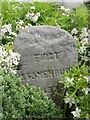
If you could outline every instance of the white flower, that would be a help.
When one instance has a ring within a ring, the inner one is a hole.
[[[2,45],[1,47],[0,45],[0,55],[2,53],[3,49]]]
[[[78,32],[79,31],[75,28],[74,29],[73,28],[71,32],[72,36],[74,33],[76,35]]]
[[[17,74],[17,70],[10,69],[10,72],[14,74]]]
[[[35,23],[36,21],[37,23],[38,17],[36,14],[34,17],[33,16],[31,20]]]
[[[14,58],[12,62],[13,62],[14,65],[15,63],[16,67],[19,63],[17,59],[18,58]]]
[[[81,60],[83,60],[87,62],[89,59],[87,56],[81,56]]]
[[[16,36],[18,35],[14,32],[11,32],[8,34]]]
[[[68,14],[65,16],[70,16]]]
[[[86,37],[87,39],[88,35],[87,28],[83,28],[80,35],[80,39],[84,39]]]
[[[30,8],[34,10],[36,8],[34,6],[30,6],[32,7]]]
[[[89,77],[85,76],[84,77],[86,80],[88,84],[89,81]]]
[[[67,14],[63,13],[61,14],[64,16]]]
[[[79,53],[81,54],[85,53],[83,52],[86,51],[86,45],[85,47],[82,43],[82,45],[78,50]]]
[[[3,29],[5,33],[5,30],[7,32],[11,32],[12,30],[12,25],[10,24],[6,24],[8,25],[3,25],[2,27],[2,31]]]
[[[82,40],[81,38],[81,43],[84,45],[89,43],[89,42],[88,38],[83,38]]]
[[[70,78],[68,77],[66,78],[69,83],[74,84],[73,82],[74,78]]]
[[[25,26],[25,28],[28,28],[28,26]]]
[[[11,35],[17,36],[18,35],[14,32],[12,32],[12,25],[10,24],[6,24],[2,26],[1,27],[1,32],[0,30],[1,34],[0,32],[1,35],[0,36],[3,37],[6,32],[8,32],[10,36]]]
[[[12,39],[12,37],[10,36],[5,36],[6,39]]]
[[[68,103],[72,104],[70,103],[74,104],[75,102],[74,103],[74,98],[71,96],[66,92],[66,96],[64,100],[66,104]]]
[[[79,41],[79,38],[75,36],[74,35],[74,39],[77,41]]]
[[[30,28],[32,26],[29,22],[28,25]]]
[[[27,13],[26,15],[26,19],[29,20],[30,19],[31,21],[31,19],[34,15],[34,13]]]
[[[87,34],[89,33],[83,33],[81,34],[80,35],[80,39],[84,39],[84,38],[89,36]]]
[[[9,51],[10,57],[11,55],[13,59],[16,55],[17,54],[12,51],[12,50]]]
[[[65,7],[64,6],[60,6],[61,11],[62,10],[65,10]]]
[[[2,51],[1,55],[3,55],[3,57],[7,56],[9,54],[5,51]]]
[[[71,10],[67,8],[66,7],[65,12],[69,12]]]
[[[83,27],[82,32],[86,33],[87,32],[87,28],[84,28]]]
[[[89,120],[90,115],[87,113],[86,118],[86,120]]]
[[[0,40],[2,40],[3,35],[0,33]]]
[[[77,106],[76,109],[77,110],[70,112],[74,115],[72,116],[79,118],[80,116],[81,108],[80,110]]]
[[[85,92],[86,96],[88,94],[89,90],[89,88],[83,88],[82,91]]]
[[[30,13],[27,13],[25,17],[27,18],[25,19],[29,19],[30,15]]]
[[[25,28],[21,25],[17,24],[16,28],[19,32]]]
[[[64,99],[64,100],[66,104],[68,103],[72,104],[70,103],[74,104],[75,102],[74,103],[74,98],[71,96],[69,96]]]
[[[37,12],[36,14],[39,18],[40,16],[40,12]]]
[[[18,62],[20,59],[20,54],[18,53],[16,53],[11,50],[7,51],[9,50],[7,50],[2,46],[0,46],[0,65],[4,68],[7,73],[8,69],[11,73],[13,71],[14,74],[16,70],[15,69],[19,62]],[[7,45],[9,45],[8,43]],[[6,45],[5,44],[5,46],[6,46]]]
[[[37,23],[37,21],[40,16],[40,12],[35,13],[37,14],[31,13],[27,13],[26,15],[26,19],[30,20],[35,23],[36,21]]]
[[[21,25],[24,23],[23,20],[20,20],[18,23]]]

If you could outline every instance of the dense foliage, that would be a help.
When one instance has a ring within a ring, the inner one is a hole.
[[[60,82],[63,83],[66,89],[66,93],[64,99],[64,100],[66,104],[65,103],[66,107],[68,105],[70,110],[74,117],[83,118],[81,119],[86,118],[90,118],[90,114],[88,113],[90,113],[89,104],[89,96],[90,96],[89,94],[90,90],[89,86],[90,86],[89,79],[88,75],[89,77],[88,68],[84,65],[80,66],[77,64],[76,66],[71,68],[69,72],[65,72],[64,76],[63,74],[61,81],[60,79]],[[69,114],[68,115],[69,117]]]
[[[44,118],[42,119],[51,118],[56,118],[58,117],[62,119],[62,114],[61,109],[57,108],[55,104],[49,99],[45,93],[38,88],[32,87],[28,85],[23,85],[20,78],[16,75],[16,67],[19,63],[18,60],[20,60],[20,55],[17,53],[13,52],[13,42],[17,36],[18,33],[23,29],[29,26],[42,25],[50,25],[59,27],[68,31],[73,36],[75,40],[77,45],[78,57],[78,65],[77,65],[69,70],[71,71],[65,73],[60,81],[62,83],[63,83],[66,89],[66,93],[64,97],[65,105],[63,109],[64,112],[67,118],[70,114],[70,116],[76,118],[89,118],[89,112],[90,112],[88,104],[88,98],[90,97],[88,93],[90,92],[89,86],[90,64],[90,48],[88,36],[89,36],[88,30],[89,18],[88,16],[89,14],[88,10],[86,6],[82,5],[75,9],[71,10],[63,6],[57,5],[54,3],[46,3],[42,2],[40,3],[36,2],[34,3],[20,2],[22,3],[16,2],[1,2],[0,5],[0,45],[1,43],[0,50],[0,92],[2,95],[0,98],[1,101],[2,99],[2,107],[3,111],[0,114],[0,118],[3,117],[5,119],[10,118],[8,119],[26,117]],[[69,109],[71,113],[67,115],[68,111]]]
[[[55,5],[55,3],[47,3],[42,2],[40,3],[34,2],[36,3],[30,3],[32,4],[25,2],[26,3],[9,2],[2,2],[1,4],[2,8],[0,17],[2,22],[1,33],[5,35],[3,36],[2,34],[3,39],[3,43],[7,43],[9,41],[13,41],[17,33],[25,27],[33,25],[48,25],[57,26],[62,28],[68,31],[69,32],[71,32],[72,29],[75,28],[79,30],[79,35],[81,32],[82,28],[87,27],[88,23],[88,12],[87,8],[83,5],[75,10],[71,10],[59,5]],[[5,27],[7,28],[6,30],[4,29]]]
[[[56,107],[55,103],[53,103],[53,101],[47,97],[47,96],[44,92],[39,89],[41,88],[36,88],[32,86],[27,85],[23,85],[20,78],[14,74],[9,73],[5,74],[4,71],[5,73],[4,69],[0,69],[0,77],[2,81],[2,85],[0,87],[2,87],[2,106],[3,110],[1,115],[0,117],[3,117],[3,119],[8,118],[11,120],[14,118],[32,118],[50,118],[58,118],[56,117],[62,118],[62,111],[60,111],[60,109]]]

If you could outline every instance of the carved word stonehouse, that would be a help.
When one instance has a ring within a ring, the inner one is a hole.
[[[60,76],[64,71],[69,69],[71,67],[69,66],[75,65],[77,57],[77,55],[75,41],[71,35],[67,32],[57,27],[51,26],[33,26],[31,27],[25,28],[25,29],[21,31],[21,32],[16,39],[14,44],[15,50],[16,51],[20,53],[21,55],[20,67],[18,71],[19,75],[21,75],[26,84],[27,83],[28,83],[32,85],[41,87],[43,89],[48,89],[49,86],[55,86],[60,78]]]

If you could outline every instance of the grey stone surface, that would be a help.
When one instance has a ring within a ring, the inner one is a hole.
[[[24,82],[32,85],[42,87],[40,88],[45,89],[46,92],[51,95],[51,91],[55,91],[58,87],[58,84],[57,84],[60,79],[60,76],[62,73],[70,68],[70,66],[75,65],[77,59],[77,55],[75,41],[71,35],[67,32],[57,27],[51,26],[33,26],[31,27],[25,28],[18,36],[15,41],[14,44],[15,51],[19,52],[21,55],[21,59],[18,71],[18,74],[22,76]]]

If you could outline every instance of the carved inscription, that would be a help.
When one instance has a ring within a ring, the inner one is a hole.
[[[34,59],[35,61],[46,60],[56,60],[57,59],[62,60],[64,56],[64,53],[62,52],[52,52],[54,53],[50,52],[46,52],[48,53],[42,53],[34,54]]]
[[[56,77],[58,77],[56,78],[60,77],[61,74],[66,70],[68,70],[68,68],[63,69],[65,68],[61,69],[56,69],[46,70],[34,72],[30,73],[27,73],[28,77],[32,80],[45,79]]]
[[[51,26],[31,26],[33,27],[24,28],[26,29],[22,30],[20,34],[18,35],[16,41],[15,39],[14,45],[15,51],[19,52],[21,54],[21,58],[18,69],[18,73],[22,78],[23,81],[25,81],[25,83],[29,83],[32,85],[42,87],[40,88],[44,89],[50,94],[51,94],[59,88],[55,86],[58,85],[58,81],[63,73],[65,72],[63,71],[68,71],[70,67],[70,66],[75,65],[77,57],[76,47],[75,45],[75,41],[71,35],[68,32],[61,29],[57,27]],[[56,97],[55,95],[54,97]],[[60,101],[59,102],[60,104]]]

